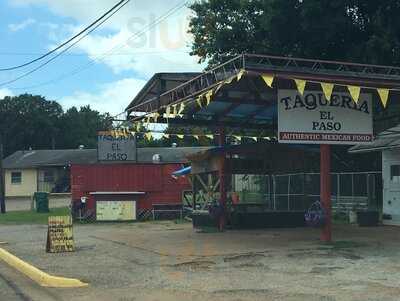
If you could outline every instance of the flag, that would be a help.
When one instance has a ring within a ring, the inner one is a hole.
[[[203,107],[202,102],[202,95],[200,95],[196,100],[196,101],[200,108],[202,108]]]
[[[165,114],[167,119],[168,117],[169,119],[171,111],[171,107],[169,106],[167,106],[166,109]]]
[[[231,84],[234,78],[235,80],[236,76],[232,76],[234,77],[231,77],[226,80],[225,79],[225,84]]]
[[[387,89],[379,88],[381,89],[377,89],[377,91],[380,97],[383,107],[386,108],[387,106],[388,98],[389,94],[389,90]]]
[[[182,116],[182,112],[183,113],[185,109],[185,105],[183,102],[180,106],[178,113],[178,115]]]
[[[272,88],[273,80],[274,82],[274,76],[272,75],[264,74],[260,75],[262,76],[262,78],[267,85],[271,88]]]
[[[298,79],[294,79],[295,82],[298,90],[301,95],[303,95],[305,90],[306,82],[305,80]]]
[[[334,84],[328,83],[321,83],[321,86],[326,99],[328,100],[326,101],[330,101],[331,99],[332,94],[334,86]]]
[[[237,75],[237,81],[239,82],[243,76],[246,72],[246,71],[242,69]]]
[[[205,94],[205,96],[207,101],[206,105],[208,106],[210,103],[212,99],[213,91],[211,90],[209,91]]]
[[[348,89],[350,94],[353,99],[355,103],[358,103],[359,98],[360,94],[361,88],[357,86],[352,86],[351,85],[347,86]]]

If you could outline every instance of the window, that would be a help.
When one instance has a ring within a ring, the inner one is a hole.
[[[14,184],[21,184],[22,180],[22,173],[20,172],[11,172],[11,183]]]
[[[54,174],[52,170],[45,170],[43,173],[43,178],[44,182],[49,183],[53,183],[54,181]]]
[[[400,183],[400,165],[391,165],[390,174],[391,181],[395,183]]]

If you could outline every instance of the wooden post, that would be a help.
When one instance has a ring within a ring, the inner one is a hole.
[[[332,208],[331,203],[331,176],[330,172],[331,166],[331,154],[330,145],[320,145],[320,196],[322,205],[326,211],[326,221],[325,225],[322,230],[321,235],[321,241],[327,242],[331,242],[332,238],[332,230],[331,226],[332,224],[331,217],[332,219],[331,208]]]
[[[223,151],[220,160],[219,170],[220,188],[220,201],[219,199],[220,204],[224,209],[224,214],[220,216],[219,227],[220,231],[223,231],[225,227],[226,222],[226,218],[225,214],[226,210],[227,194],[226,187],[225,170],[225,166],[226,156],[225,151]],[[219,129],[219,146],[224,147],[226,143],[225,129],[221,126]]]

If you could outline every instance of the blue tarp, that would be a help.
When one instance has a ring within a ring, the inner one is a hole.
[[[172,174],[173,177],[179,177],[187,175],[191,173],[191,166],[187,167],[186,167],[177,171],[176,171],[173,173]]]

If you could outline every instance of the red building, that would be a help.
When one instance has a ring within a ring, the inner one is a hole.
[[[135,219],[143,219],[151,216],[154,206],[182,206],[182,199],[184,191],[192,190],[189,181],[185,178],[180,178],[176,179],[172,177],[172,173],[181,168],[187,161],[186,156],[202,150],[204,148],[189,147],[185,148],[138,148],[137,153],[137,162],[133,163],[99,163],[94,161],[87,164],[71,164],[71,191],[74,208],[85,208],[80,214],[93,217],[98,217],[99,203],[109,203],[116,204],[116,202],[134,202]],[[81,204],[83,199],[84,205]]]

